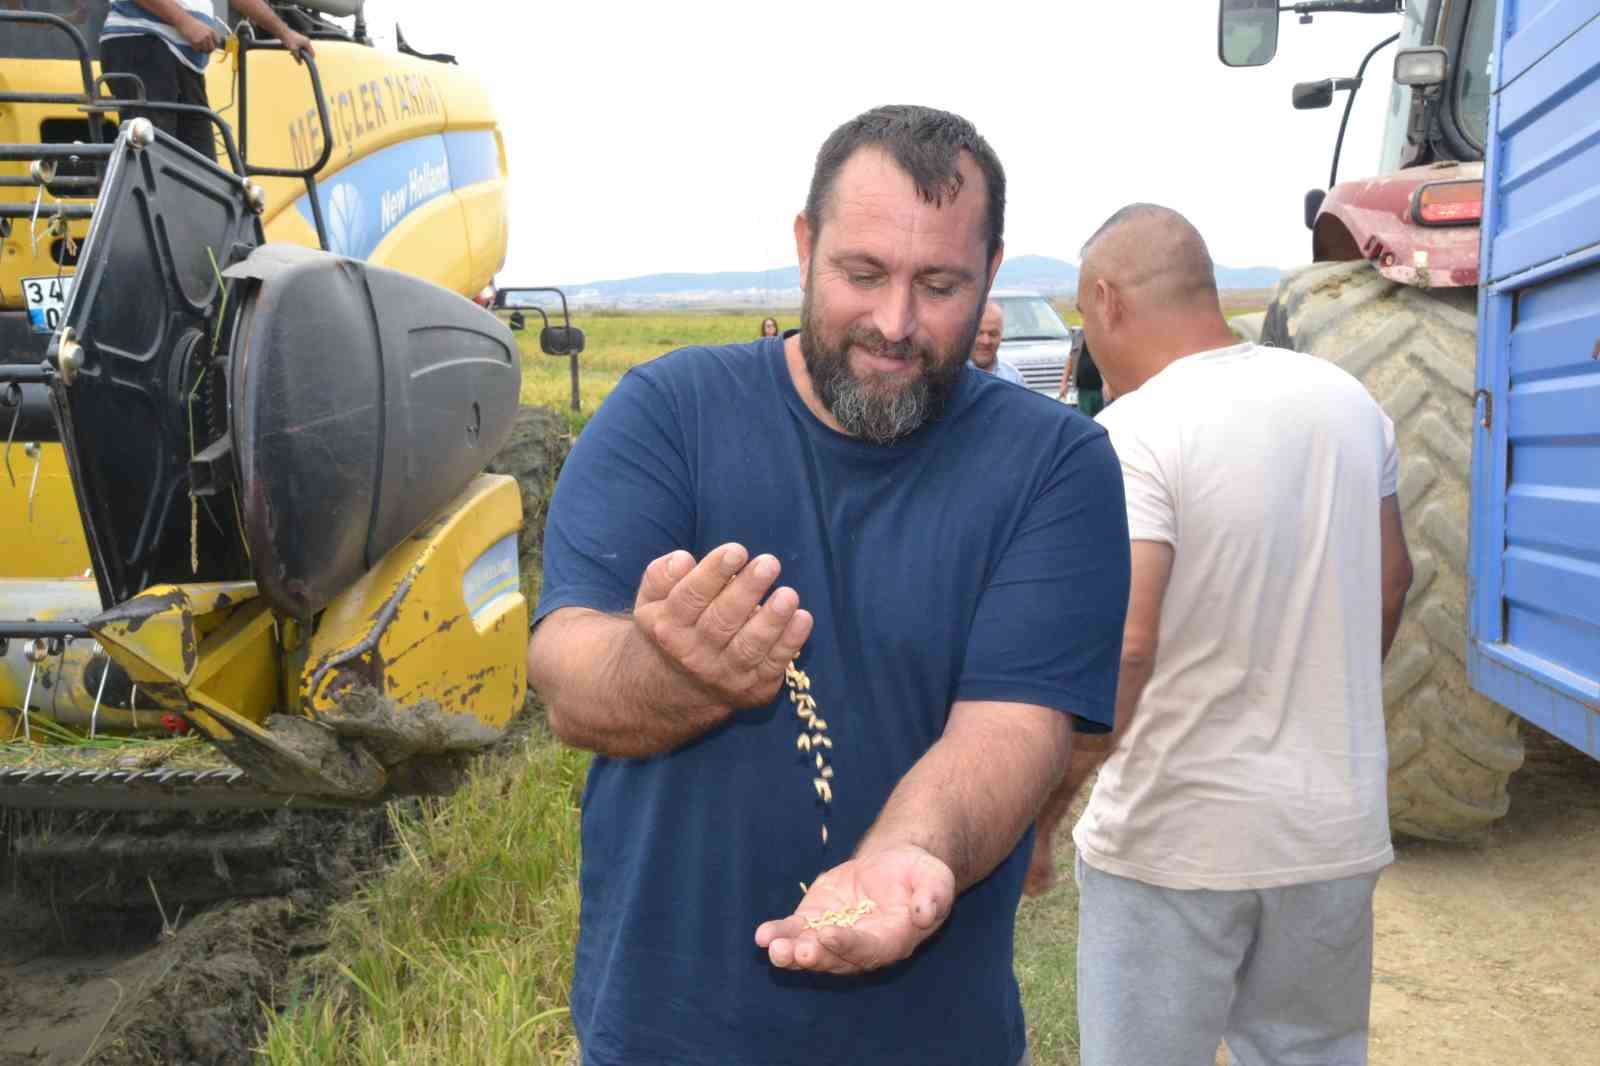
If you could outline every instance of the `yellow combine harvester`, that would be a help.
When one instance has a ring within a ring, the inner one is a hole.
[[[68,4],[80,17],[0,11],[0,229],[0,434],[7,435],[0,486],[0,743],[0,807],[123,810],[248,808],[363,803],[429,786],[436,770],[493,741],[523,702],[528,607],[519,586],[517,541],[523,513],[515,480],[482,473],[510,432],[519,401],[520,351],[507,327],[473,301],[504,261],[507,171],[494,115],[480,86],[448,61],[381,52],[313,12],[341,4],[278,5],[315,39],[316,61],[305,65],[243,31],[207,72],[220,152],[210,161],[138,118],[119,125],[91,64],[97,5]],[[152,744],[133,757],[81,761],[49,757],[86,738],[163,735],[226,757],[172,759]],[[582,334],[566,325],[544,330],[546,351],[581,350]]]

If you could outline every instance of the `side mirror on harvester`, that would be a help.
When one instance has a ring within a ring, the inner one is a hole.
[[[584,350],[585,342],[584,334],[579,327],[569,326],[547,326],[542,329],[540,335],[540,347],[545,354],[555,356],[571,356],[579,354]]]

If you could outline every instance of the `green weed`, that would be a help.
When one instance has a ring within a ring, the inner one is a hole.
[[[588,759],[536,728],[520,751],[475,774],[458,792],[415,813],[395,815],[398,863],[365,891],[332,911],[327,949],[303,977],[282,1014],[273,1019],[260,1051],[272,1066],[376,1066],[386,1064],[493,1063],[511,1066],[562,1063],[574,1045],[567,1005],[578,913],[578,805]]]

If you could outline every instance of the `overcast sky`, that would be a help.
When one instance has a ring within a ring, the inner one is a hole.
[[[794,262],[791,222],[802,204],[815,151],[843,120],[880,103],[919,103],[953,110],[972,120],[997,151],[1009,177],[1006,253],[1051,255],[1076,262],[1082,241],[1118,206],[1138,199],[1182,209],[1201,229],[1220,264],[1290,266],[1310,257],[1301,204],[1306,189],[1325,185],[1343,96],[1327,111],[1295,112],[1288,102],[1294,81],[1353,74],[1365,50],[1399,27],[1399,16],[1325,15],[1307,27],[1284,15],[1278,59],[1262,69],[1228,69],[1217,60],[1215,0],[1150,0],[954,3],[839,0],[654,3],[368,0],[373,35],[388,40],[397,19],[413,47],[453,53],[482,79],[497,102],[511,170],[513,235],[500,284],[570,284],[660,272],[765,269]],[[1353,118],[1340,174],[1356,177],[1376,167],[1392,67],[1393,46],[1373,60]]]

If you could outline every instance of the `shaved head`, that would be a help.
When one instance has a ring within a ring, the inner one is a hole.
[[[1118,210],[1093,234],[1082,250],[1077,302],[1086,346],[1091,349],[1108,389],[1125,396],[1177,358],[1237,343],[1220,309],[1213,264],[1203,237],[1185,217],[1173,209],[1138,202]]]
[[[1104,280],[1120,289],[1132,305],[1189,306],[1197,303],[1215,306],[1217,299],[1214,266],[1205,243],[1197,229],[1181,213],[1159,205],[1139,203],[1126,206],[1111,216],[1084,245],[1081,256],[1083,275],[1092,280]]]

